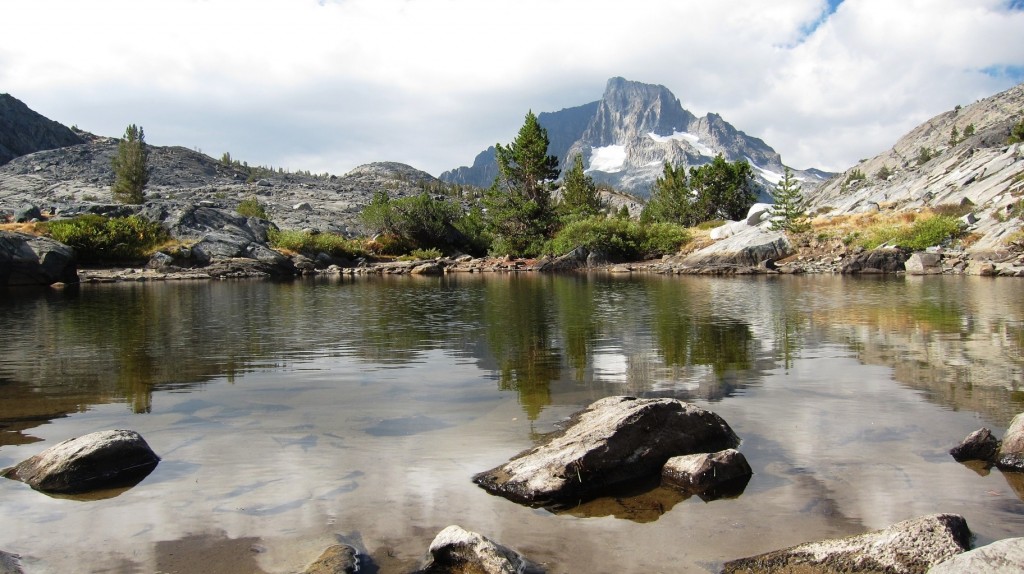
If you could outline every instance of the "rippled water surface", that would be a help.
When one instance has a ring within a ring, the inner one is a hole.
[[[986,425],[1000,437],[1014,414],[1024,410],[1024,291],[1018,281],[955,277],[860,279],[830,277],[716,278],[569,276],[523,274],[298,281],[90,285],[63,291],[0,293],[0,468],[8,467],[64,439],[114,427],[138,430],[164,460],[136,487],[83,498],[49,497],[14,481],[0,479],[0,550],[19,553],[27,572],[295,572],[339,540],[355,545],[373,559],[369,571],[408,572],[418,565],[435,533],[456,523],[516,548],[555,572],[715,572],[723,561],[811,540],[862,532],[923,514],[949,512],[964,514],[979,543],[1024,534],[1024,479],[955,463],[946,452],[972,430]],[[559,513],[520,506],[476,488],[469,478],[532,446],[571,414],[600,397],[618,395],[677,397],[716,411],[736,430],[755,475],[739,497],[705,502],[650,485]]]

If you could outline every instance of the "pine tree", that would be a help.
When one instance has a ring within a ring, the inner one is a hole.
[[[124,135],[119,142],[117,156],[112,160],[115,179],[111,189],[113,199],[118,202],[128,204],[142,204],[144,199],[143,191],[149,180],[148,155],[143,128],[132,124],[127,127]]]
[[[686,168],[683,164],[676,167],[665,161],[662,176],[659,176],[653,185],[649,199],[642,211],[640,218],[642,222],[664,222],[681,223],[688,218],[693,201],[693,194],[687,179]]]
[[[582,156],[577,154],[574,159],[573,166],[566,175],[563,185],[561,204],[561,208],[566,217],[572,220],[579,219],[584,219],[598,214],[601,209],[601,202],[594,179],[585,174]]]
[[[771,230],[782,230],[797,233],[809,230],[811,225],[806,216],[806,201],[802,194],[800,186],[793,176],[791,171],[787,166],[782,180],[777,184],[773,194],[776,206],[772,209],[772,215]]]
[[[558,177],[558,157],[547,154],[549,142],[547,132],[539,123],[536,116],[530,110],[515,140],[507,146],[496,144],[496,157],[499,169],[499,175],[484,197],[484,203],[487,208],[487,220],[488,230],[495,240],[491,249],[497,253],[518,256],[538,255],[554,224],[554,209],[551,201],[550,184]]]

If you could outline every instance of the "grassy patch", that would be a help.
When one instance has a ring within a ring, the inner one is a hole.
[[[307,254],[313,254],[324,253],[336,257],[356,258],[366,256],[367,252],[359,240],[349,239],[337,234],[329,233],[314,233],[291,230],[271,230],[268,235],[272,246],[277,249]]]
[[[963,225],[958,218],[944,215],[935,215],[931,217],[919,219],[908,225],[902,225],[898,223],[881,223],[868,228],[860,239],[860,244],[869,250],[886,244],[917,251],[948,242],[962,237],[964,233]]]
[[[245,217],[255,217],[260,219],[269,220],[269,218],[264,206],[256,198],[248,198],[241,201],[236,209],[236,212]]]
[[[690,232],[681,225],[669,223],[642,224],[634,220],[597,216],[569,223],[549,242],[548,250],[557,255],[563,255],[578,247],[582,247],[590,251],[604,253],[610,260],[623,261],[630,261],[660,256],[664,254],[674,254],[692,238]]]

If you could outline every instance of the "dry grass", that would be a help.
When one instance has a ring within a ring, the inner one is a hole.
[[[36,223],[2,223],[0,226],[0,230],[11,232],[19,232],[37,236],[42,235],[42,231]]]

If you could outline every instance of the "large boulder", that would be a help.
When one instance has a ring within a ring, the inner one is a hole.
[[[53,493],[79,493],[109,488],[133,485],[145,478],[156,466],[160,459],[138,433],[128,430],[111,430],[96,432],[61,442],[22,462],[3,473],[4,477],[24,482],[37,490]]]
[[[992,435],[990,430],[984,427],[971,433],[958,445],[949,451],[953,458],[959,462],[971,460],[978,460],[990,462],[994,460],[999,448],[999,441]]]
[[[833,574],[846,573],[925,574],[932,567],[968,549],[971,534],[963,517],[952,514],[938,514],[903,521],[881,530],[844,538],[810,543],[724,563],[722,574],[754,573],[765,574],[797,573],[806,574]]]
[[[359,571],[359,566],[358,553],[353,547],[343,544],[337,544],[329,547],[321,554],[319,558],[303,571],[303,574],[353,574]]]
[[[940,254],[928,252],[915,252],[906,260],[904,264],[907,274],[912,275],[926,275],[941,274],[943,271],[941,263],[942,258]]]
[[[685,267],[709,267],[732,266],[757,267],[767,265],[793,254],[793,247],[784,233],[764,230],[749,226],[733,235],[688,255],[681,261]]]
[[[930,569],[927,574],[1018,574],[1024,571],[1024,538],[1011,538],[998,541],[954,556]]]
[[[54,240],[44,237],[38,237],[24,233],[0,231],[0,286],[44,286],[59,282],[68,283],[78,283],[78,278],[74,250],[70,247]]]
[[[436,536],[429,548],[429,556],[424,566],[417,574],[539,574],[545,571],[540,566],[530,561],[514,550],[497,543],[477,533],[466,530],[456,525],[446,527]]]
[[[506,463],[475,476],[473,481],[490,492],[521,503],[533,505],[557,505],[561,503],[574,503],[599,495],[612,486],[647,477],[657,476],[665,462],[671,457],[701,452],[712,452],[737,446],[740,440],[725,421],[714,413],[674,399],[645,399],[618,396],[601,399],[575,415],[566,429],[543,444],[516,456]]]
[[[1024,472],[1024,413],[1020,413],[1013,418],[1004,436],[998,452],[996,463],[1001,470],[1010,471]]]

